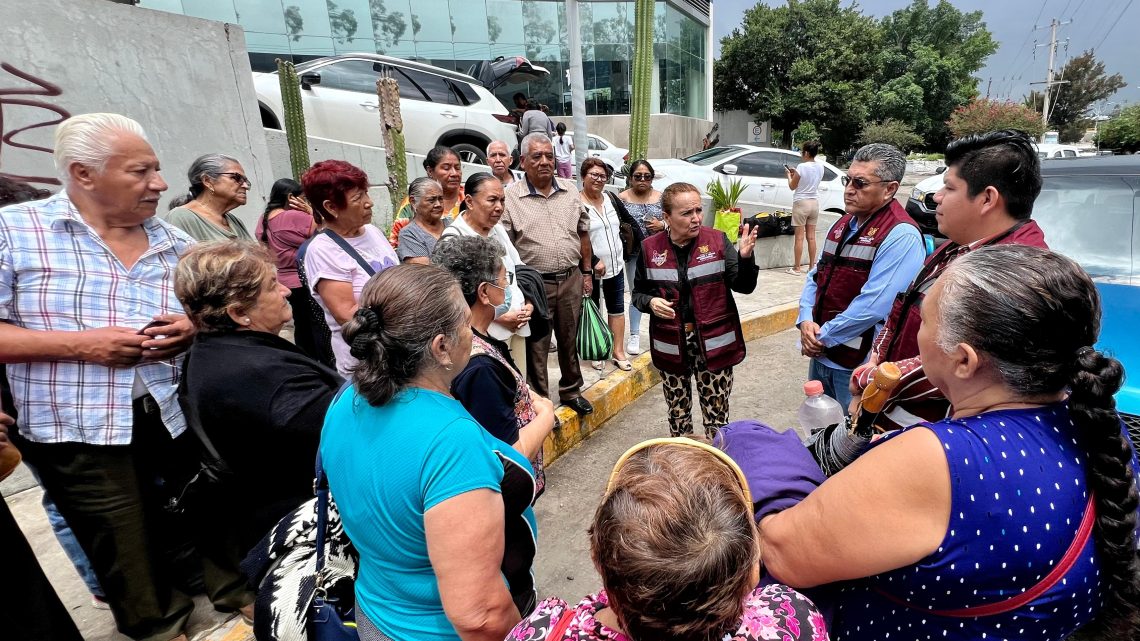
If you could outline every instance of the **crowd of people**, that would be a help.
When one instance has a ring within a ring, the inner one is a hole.
[[[734,369],[747,354],[733,293],[757,288],[757,231],[744,224],[737,242],[703,224],[701,190],[684,182],[653,190],[654,168],[644,159],[630,164],[628,189],[610,194],[607,165],[589,158],[579,168],[583,188],[568,180],[552,129],[526,104],[523,120],[540,128],[521,137],[521,177],[511,171],[510,144],[488,146],[489,172],[463,177],[457,153],[432,149],[389,238],[373,224],[368,175],[343,160],[318,161],[298,180],[277,180],[252,235],[235,213],[251,186],[238,159],[218,153],[197,158],[188,172],[189,190],[162,220],[155,212],[167,184],[141,125],[115,113],[76,115],[57,126],[54,154],[65,187],[55,195],[5,185],[0,229],[0,361],[7,365],[0,452],[16,447],[40,481],[55,531],[123,634],[140,641],[184,640],[194,593],[250,620],[259,636],[273,639],[242,561],[264,535],[313,496],[314,462],[320,460],[356,562],[353,633],[362,639],[551,640],[972,639],[1063,639],[1081,628],[1115,641],[1140,635],[1137,459],[1113,403],[1124,374],[1119,362],[1096,349],[1101,310],[1094,284],[1078,264],[1049,250],[1030,214],[1041,185],[1038,159],[1026,135],[1006,130],[957,140],[947,150],[946,188],[937,195],[939,226],[950,240],[928,258],[919,232],[894,199],[906,165],[901,151],[879,143],[860,148],[844,178],[846,212],[829,230],[803,291],[797,325],[810,376],[858,413],[858,394],[882,363],[898,362],[905,376],[877,426],[887,433],[830,478],[796,436],[753,421],[728,422]],[[629,371],[646,313],[651,361],[662,374],[670,436],[635,445],[617,462],[589,529],[590,554],[602,585],[575,604],[542,595],[533,571],[539,548],[534,506],[546,485],[542,445],[557,427],[555,402],[589,415],[576,339],[584,296],[605,308],[616,368]],[[22,614],[5,628],[35,639],[81,638],[21,536],[4,553],[5,578],[25,588],[4,605]],[[691,380],[696,379],[705,435],[694,437]],[[547,376],[553,342],[561,376],[555,390]],[[18,534],[4,504],[0,530]],[[819,214],[809,203],[798,210],[805,224]],[[294,341],[279,335],[293,321]]]

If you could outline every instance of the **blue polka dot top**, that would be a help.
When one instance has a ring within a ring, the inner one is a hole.
[[[937,551],[919,563],[844,586],[831,635],[837,640],[966,640],[1063,639],[1092,619],[1101,607],[1101,589],[1093,536],[1067,574],[1044,594],[1013,612],[978,618],[953,618],[922,611],[960,609],[1003,601],[1036,585],[1062,559],[1075,537],[1089,498],[1086,482],[1086,462],[1065,402],[1036,408],[995,411],[963,419],[948,419],[928,427],[941,439],[950,470],[952,486],[951,519],[944,539]],[[912,606],[897,604],[876,591],[882,591]]]

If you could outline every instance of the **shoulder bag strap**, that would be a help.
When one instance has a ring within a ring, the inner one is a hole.
[[[1018,609],[1040,597],[1062,579],[1077,562],[1093,531],[1096,519],[1095,496],[1090,493],[1081,523],[1066,553],[1050,572],[1031,588],[1009,599],[974,607],[946,610],[931,610],[917,606],[878,588],[874,588],[875,592],[892,602],[910,609],[933,615],[955,618],[972,618],[1004,614]]]
[[[560,641],[563,637],[568,629],[572,620],[575,609],[568,604],[562,616],[557,624],[546,637],[546,641]]]
[[[362,256],[342,237],[338,234],[326,228],[322,232],[332,239],[336,244],[359,264],[369,276],[375,275],[376,270],[364,260]]]
[[[318,582],[326,560],[326,544],[329,502],[330,491],[327,477],[324,470],[321,456],[318,450],[315,466],[314,490],[316,495],[316,533],[315,540],[316,548],[315,565]],[[351,382],[346,381],[329,404],[335,403],[352,386]]]

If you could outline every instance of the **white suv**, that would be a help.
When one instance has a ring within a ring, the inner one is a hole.
[[[383,146],[375,81],[387,70],[399,83],[406,149],[409,153],[424,154],[437,145],[451,146],[464,161],[485,164],[485,148],[491,141],[502,140],[514,149],[516,142],[516,126],[508,110],[482,83],[471,76],[426,64],[376,54],[358,53],[316,59],[297,65],[307,132],[312,136],[371,146]],[[263,127],[282,130],[283,116],[278,73],[253,73]]]

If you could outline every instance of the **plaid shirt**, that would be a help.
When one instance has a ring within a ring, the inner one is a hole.
[[[504,212],[500,221],[524,263],[542,273],[554,273],[579,267],[582,259],[580,233],[588,233],[590,224],[589,215],[579,197],[579,192],[571,181],[553,178],[553,192],[548,196],[541,195],[525,177],[505,187]]]
[[[0,320],[35,331],[80,331],[112,326],[143,327],[157,314],[184,313],[173,291],[174,269],[180,255],[195,241],[154,216],[143,223],[150,247],[128,271],[84,221],[64,192],[47,199],[0,208]],[[164,422],[173,437],[183,432],[186,426],[176,396],[181,359],[147,361],[128,368],[112,368],[90,362],[64,361],[9,364],[7,370],[23,435],[30,441],[47,443],[76,442],[99,445],[125,445],[131,443],[133,422],[133,385],[137,374],[158,405]]]

